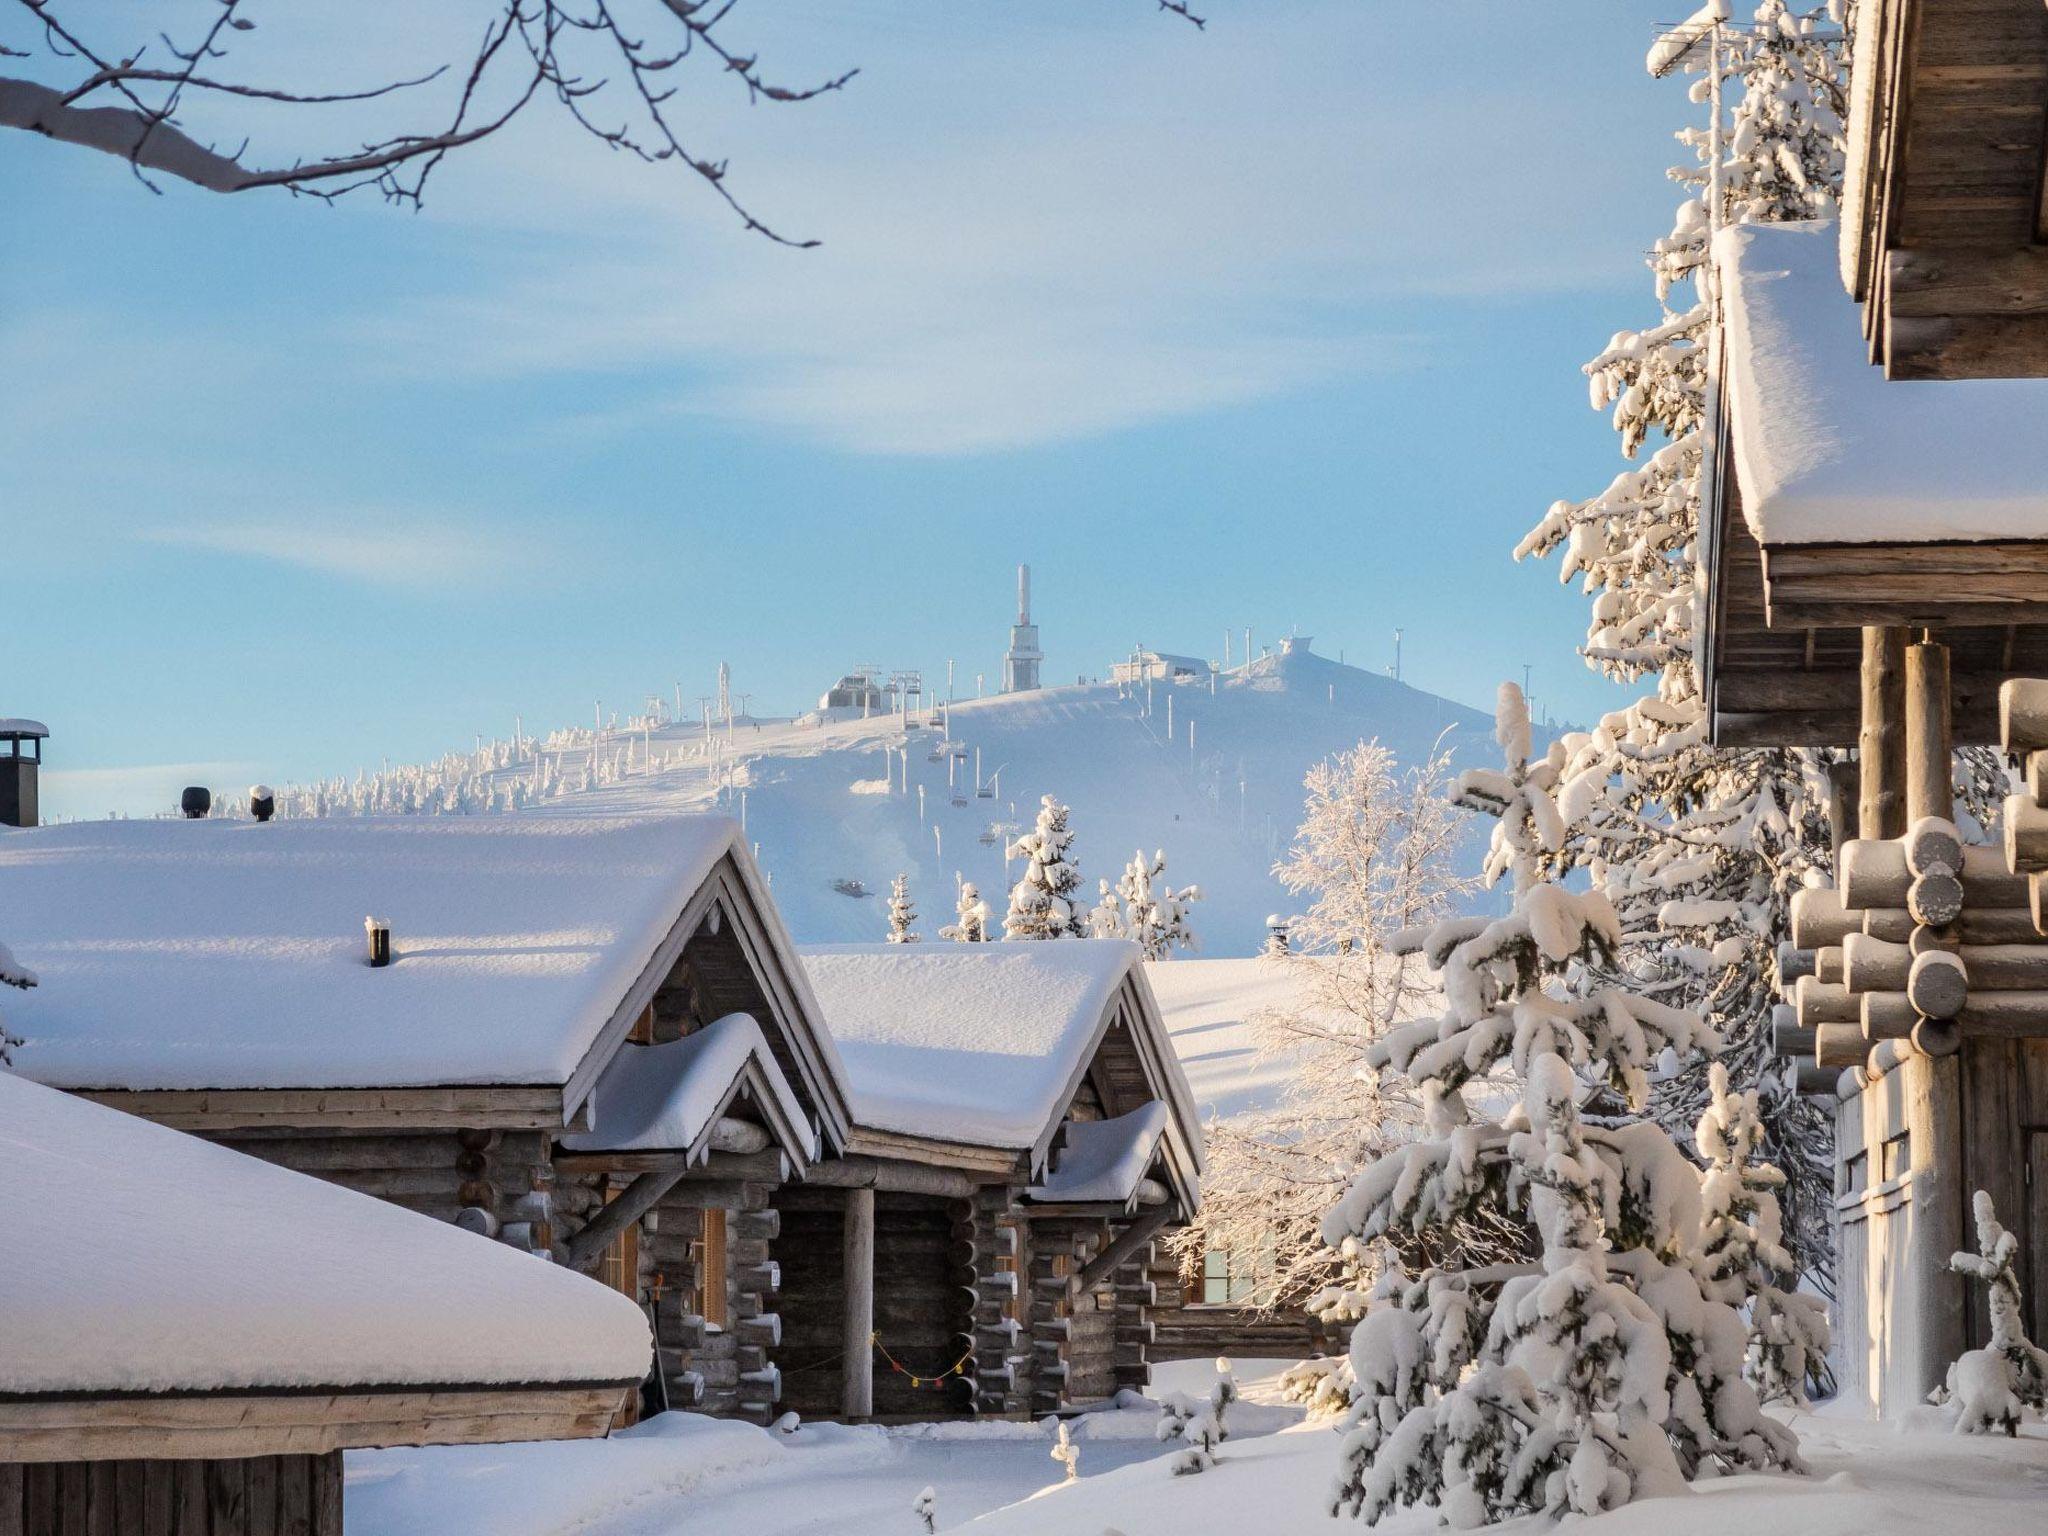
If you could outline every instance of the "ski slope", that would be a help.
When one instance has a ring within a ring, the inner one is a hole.
[[[645,718],[614,729],[567,731],[349,785],[288,792],[289,813],[507,809],[558,816],[718,810],[742,819],[793,934],[802,942],[860,942],[883,938],[888,882],[906,872],[927,940],[953,915],[956,876],[975,882],[999,918],[1015,863],[1004,859],[1004,846],[1050,792],[1072,806],[1076,852],[1091,901],[1097,879],[1114,879],[1135,850],[1165,850],[1170,884],[1198,883],[1205,895],[1192,914],[1205,955],[1251,955],[1263,943],[1266,914],[1291,908],[1271,869],[1300,816],[1303,772],[1318,759],[1371,738],[1415,762],[1445,733],[1463,762],[1492,762],[1491,720],[1481,712],[1315,654],[1304,640],[1202,682],[1076,685],[954,703],[950,708],[865,719],[742,720],[711,727]]]

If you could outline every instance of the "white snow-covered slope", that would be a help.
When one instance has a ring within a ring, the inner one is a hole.
[[[636,721],[597,738],[585,727],[367,781],[287,793],[287,813],[520,810],[569,815],[717,809],[743,817],[792,932],[802,943],[871,942],[885,937],[888,882],[906,872],[928,943],[954,914],[956,874],[976,883],[999,923],[1016,863],[1004,860],[1007,839],[1030,825],[1043,793],[1071,804],[1076,853],[1091,904],[1098,879],[1114,880],[1137,849],[1166,851],[1170,884],[1202,886],[1192,919],[1206,955],[1249,955],[1261,946],[1266,914],[1291,908],[1270,870],[1300,817],[1303,773],[1316,760],[1374,737],[1409,762],[1424,756],[1444,731],[1464,757],[1491,762],[1490,718],[1459,704],[1316,654],[1300,641],[1207,683],[1074,686],[954,703],[946,751],[926,709],[907,732],[897,718],[736,722],[732,728]]]

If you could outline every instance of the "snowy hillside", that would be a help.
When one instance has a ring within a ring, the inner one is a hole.
[[[1302,773],[1317,759],[1371,737],[1412,761],[1448,730],[1461,755],[1490,761],[1490,720],[1478,711],[1318,655],[1303,640],[1208,682],[1071,686],[955,703],[948,712],[917,710],[907,730],[899,717],[735,722],[730,729],[657,717],[494,744],[439,764],[287,793],[289,814],[516,810],[568,815],[718,809],[743,818],[792,930],[802,942],[870,941],[883,937],[889,880],[906,871],[928,940],[953,913],[956,872],[977,884],[1000,916],[1009,829],[1029,825],[1041,794],[1054,793],[1072,805],[1075,847],[1089,897],[1140,848],[1166,850],[1170,882],[1203,887],[1193,920],[1207,955],[1249,955],[1262,943],[1266,915],[1290,905],[1269,870],[1300,814]]]

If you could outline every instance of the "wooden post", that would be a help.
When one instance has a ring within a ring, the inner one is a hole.
[[[1931,632],[1906,652],[1905,683],[1907,816],[1910,822],[1926,817],[1950,818],[1954,808],[1949,653],[1947,646],[1932,639]]]
[[[873,1375],[875,1192],[870,1188],[853,1188],[846,1191],[843,1232],[843,1413],[848,1420],[869,1418],[873,1412]]]
[[[1895,627],[1866,626],[1862,632],[1862,706],[1859,739],[1859,836],[1865,839],[1887,839],[1902,836],[1906,829],[1906,744],[1904,710],[1905,630]]]
[[[1860,791],[1858,765],[1843,760],[1828,767],[1829,799],[1828,820],[1833,867],[1839,868],[1842,844],[1861,834],[1857,819],[1857,804]]]

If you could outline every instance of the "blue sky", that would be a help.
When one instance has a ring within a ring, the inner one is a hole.
[[[1620,465],[1577,369],[1613,330],[1650,317],[1642,251],[1666,226],[1683,86],[1649,81],[1640,67],[1657,4],[1212,0],[1205,34],[1130,0],[924,5],[888,0],[783,0],[731,25],[786,80],[862,66],[847,92],[804,106],[748,109],[709,71],[686,76],[687,118],[754,207],[822,248],[787,252],[745,234],[694,181],[605,152],[548,109],[443,167],[424,211],[140,188],[116,161],[13,134],[0,144],[1,517],[15,568],[0,632],[0,710],[51,724],[49,810],[71,816],[166,806],[183,782],[302,778],[467,747],[474,736],[576,721],[679,684],[694,697],[724,659],[762,712],[798,709],[852,662],[996,673],[1017,560],[1032,562],[1049,679],[1098,672],[1135,642],[1216,655],[1225,626],[1270,640],[1295,627],[1349,660],[1384,667],[1401,626],[1409,681],[1472,702],[1530,663],[1539,705],[1584,719],[1613,698],[1575,659],[1584,600],[1508,552],[1553,497],[1593,493]],[[389,38],[420,54],[462,44],[480,13],[448,5],[425,40],[388,23],[379,54],[329,11],[311,23],[264,12],[234,59],[316,89],[356,84],[390,66]],[[259,135],[255,154],[300,148],[303,119]]]

